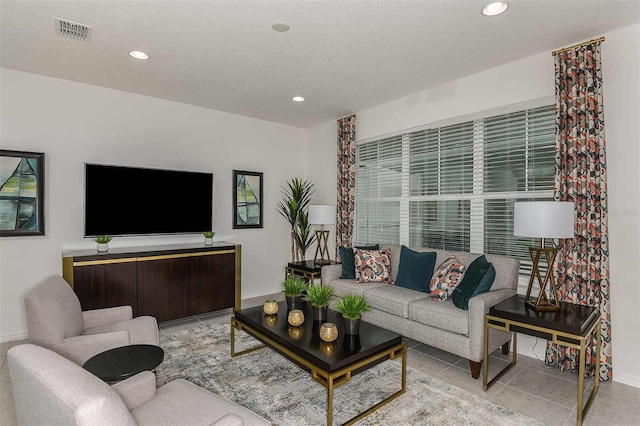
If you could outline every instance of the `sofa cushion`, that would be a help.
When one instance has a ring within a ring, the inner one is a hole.
[[[420,323],[435,327],[440,329],[465,336],[469,334],[469,326],[468,311],[462,310],[458,308],[449,300],[441,302],[435,301],[430,298],[426,298],[409,303],[408,309],[408,318]]]
[[[455,306],[464,310],[468,309],[468,302],[470,298],[482,281],[488,270],[492,265],[487,261],[484,255],[478,257],[470,264],[458,286],[454,290],[451,295],[451,298]],[[495,269],[493,275],[495,278]],[[493,279],[491,281],[492,284]]]
[[[394,281],[395,285],[424,292],[430,292],[430,280],[433,274],[436,258],[436,252],[417,252],[410,249],[403,245],[401,249],[398,271],[396,280]]]
[[[442,301],[448,299],[464,275],[465,267],[453,254],[444,261],[438,267],[434,274],[430,284],[431,295],[433,300]]]
[[[342,297],[348,294],[354,294],[362,296],[367,289],[374,288],[384,286],[388,286],[388,283],[381,282],[369,283],[359,283],[351,279],[340,279],[329,282],[329,285],[333,287],[335,295],[339,297]]]
[[[393,285],[386,285],[378,287],[366,289],[364,295],[367,302],[372,308],[405,318],[408,318],[408,307],[411,302],[430,297],[425,293]]]
[[[356,279],[354,257],[354,248],[356,249],[361,248],[359,249],[377,250],[379,247],[378,243],[374,245],[366,246],[357,246],[353,248],[340,246],[338,249],[342,264],[342,273],[340,277],[342,279]]]
[[[391,282],[391,267],[390,254],[389,250],[372,250],[356,249],[354,258],[356,271],[356,279],[359,283],[368,282]]]

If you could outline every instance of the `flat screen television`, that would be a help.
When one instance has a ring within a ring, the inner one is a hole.
[[[85,163],[84,226],[84,237],[103,235],[115,236],[200,233],[212,229],[213,201],[213,173],[118,166]]]

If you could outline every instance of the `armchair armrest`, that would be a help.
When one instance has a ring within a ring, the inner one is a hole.
[[[144,371],[118,383],[111,386],[123,400],[129,410],[133,409],[139,406],[154,397],[156,392],[156,379],[155,374],[149,371]]]
[[[84,324],[84,329],[92,328],[103,325],[112,324],[132,319],[133,315],[132,306],[119,306],[117,307],[83,311],[82,313]]]
[[[342,273],[342,267],[341,263],[336,265],[326,265],[321,268],[321,281],[323,284],[327,284],[332,281],[339,279]]]
[[[490,308],[500,302],[516,294],[515,289],[500,288],[478,295],[469,300],[469,335],[471,348],[476,348],[471,352],[477,352],[477,356],[482,360],[482,353],[484,333],[484,315],[488,313]],[[496,339],[500,339],[500,335],[496,334]],[[502,344],[508,340],[508,334],[507,337]],[[490,332],[498,331],[492,329]],[[490,339],[490,346],[492,339]]]
[[[69,359],[82,366],[88,360],[95,355],[104,351],[118,347],[125,346],[130,344],[130,336],[128,330],[121,330],[111,332],[76,336],[63,339],[62,342],[55,344],[54,350]]]

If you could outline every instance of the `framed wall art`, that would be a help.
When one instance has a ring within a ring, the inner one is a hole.
[[[0,150],[0,237],[13,236],[32,236],[45,234],[44,222],[44,153],[4,150]]]
[[[254,172],[233,170],[233,210],[234,208],[233,216],[234,218],[233,229],[256,228],[263,228],[263,173],[259,172]]]

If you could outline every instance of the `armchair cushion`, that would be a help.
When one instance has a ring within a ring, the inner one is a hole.
[[[125,330],[111,332],[84,336],[76,336],[68,338],[54,344],[49,348],[69,359],[81,366],[92,357],[97,354],[116,347],[125,346],[130,344],[129,333]]]
[[[112,324],[123,321],[129,320],[133,318],[133,311],[131,306],[119,306],[108,308],[84,311],[82,312],[84,323],[84,329],[87,329],[104,325]]]
[[[182,424],[187,424],[191,426],[202,426],[219,423],[223,425],[222,418],[227,414],[234,414],[242,418],[244,425],[267,425],[271,423],[247,409],[231,402],[217,397],[210,392],[194,384],[182,379],[177,379],[158,388],[154,398],[131,411],[139,425],[151,425],[158,426]]]
[[[149,371],[144,371],[129,378],[117,383],[112,386],[112,389],[115,390],[125,403],[128,409],[132,409],[151,399],[156,394],[156,375]]]
[[[159,337],[157,323],[155,318],[150,316],[141,316],[125,321],[112,324],[108,324],[91,328],[85,329],[82,334],[85,335],[94,335],[102,333],[107,333],[117,331],[126,331],[129,335],[129,344],[147,344],[159,346]]]

